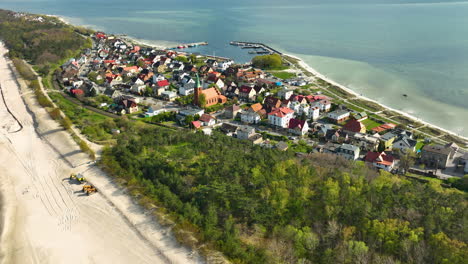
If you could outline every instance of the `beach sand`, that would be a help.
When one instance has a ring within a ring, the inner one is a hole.
[[[0,44],[0,82],[5,100],[12,114],[19,120],[17,122],[8,112],[2,98],[0,98],[0,163],[1,179],[0,183],[1,203],[1,212],[0,263],[114,263],[203,263],[201,258],[176,242],[170,229],[159,225],[147,212],[133,202],[131,198],[108,177],[83,154],[71,138],[55,121],[50,118],[45,110],[36,103],[32,92],[18,86],[24,83],[17,81],[8,66],[10,62],[2,56],[7,52],[4,46]],[[83,172],[86,178],[99,189],[99,193],[87,197],[81,190],[81,185],[67,179],[72,172]]]

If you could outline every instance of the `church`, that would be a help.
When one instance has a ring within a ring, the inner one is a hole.
[[[213,87],[203,90],[202,86],[200,82],[198,74],[197,73],[196,79],[194,97],[194,104],[200,107],[202,107],[200,99],[203,95],[205,99],[205,104],[203,107],[209,107],[216,104],[223,104],[227,102],[227,98],[223,95],[220,92],[216,87]]]

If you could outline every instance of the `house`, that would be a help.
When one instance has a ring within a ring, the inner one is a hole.
[[[217,66],[219,70],[224,71],[228,69],[234,62],[235,61],[229,60],[225,61],[219,62]]]
[[[350,114],[348,111],[344,110],[337,110],[328,114],[328,118],[333,122],[339,124],[337,123],[341,123],[349,119],[350,115]]]
[[[281,107],[282,101],[279,99],[271,96],[267,96],[264,101],[263,103],[264,107],[268,113],[269,112],[270,112],[274,109]]]
[[[417,141],[408,137],[404,136],[400,136],[395,139],[392,145],[392,148],[393,150],[398,149],[403,152],[406,152],[407,150],[414,151],[416,150]]]
[[[341,142],[346,142],[349,140],[349,136],[347,132],[340,129],[338,130],[332,129],[328,129],[325,133],[325,135],[324,136],[327,141],[336,142],[343,143]]]
[[[220,130],[226,134],[227,135],[231,135],[237,132],[238,128],[239,127],[228,123],[223,123],[220,128]]]
[[[160,109],[154,108],[150,106],[146,112],[144,113],[145,117],[151,117],[157,115],[166,111],[164,108],[158,108]]]
[[[192,120],[191,125],[194,129],[200,129],[202,127],[202,123],[199,121],[193,121]]]
[[[368,118],[368,116],[366,112],[359,112],[361,113],[357,113],[353,114],[354,119],[358,121],[362,121]]]
[[[309,110],[308,117],[314,121],[318,120],[320,115],[320,108],[316,106],[314,107],[310,107]]]
[[[255,134],[255,130],[253,127],[247,126],[242,126],[238,128],[237,133],[237,138],[239,139],[246,140],[253,136]]]
[[[366,128],[364,124],[363,124],[359,121],[355,119],[353,119],[349,121],[343,126],[343,130],[350,132],[357,133],[366,133]]]
[[[392,132],[388,132],[386,133],[380,137],[380,140],[385,147],[385,150],[389,150],[392,149],[393,143],[397,137],[397,134],[396,134]]]
[[[286,151],[289,147],[290,146],[286,143],[282,141],[278,142],[275,146],[275,148],[281,151]]]
[[[196,116],[196,115],[200,116],[204,114],[204,109],[194,108],[193,108],[187,107],[189,108],[182,109],[179,111],[179,115],[184,116],[182,117],[189,116]]]
[[[451,143],[446,145],[426,145],[422,148],[420,161],[429,167],[439,169],[437,168],[445,169],[450,162],[453,161],[454,156],[458,149],[452,147]]]
[[[70,91],[72,95],[74,95],[76,97],[84,96],[84,91],[81,89],[71,89]]]
[[[218,62],[216,60],[212,59],[207,59],[205,62],[208,66],[213,67],[218,67]]]
[[[183,96],[186,96],[194,93],[194,83],[187,83],[187,84],[179,86],[179,94]]]
[[[303,114],[307,116],[309,113],[310,106],[306,103],[299,103],[298,101],[294,101],[290,104],[289,108],[290,108],[295,111],[296,115],[301,116],[299,115],[303,115]]]
[[[263,136],[260,134],[256,133],[248,139],[254,144],[259,144],[263,143]]]
[[[281,98],[287,100],[289,100],[292,95],[293,95],[294,91],[293,89],[284,88],[278,92],[277,95]]]
[[[336,154],[345,158],[349,160],[357,160],[359,157],[360,150],[359,147],[349,144],[342,144],[341,146],[336,149]]]
[[[225,108],[224,116],[229,119],[233,119],[236,118],[237,114],[241,111],[241,109],[239,105],[234,104],[234,105],[229,106]]]
[[[256,112],[255,112],[250,108],[247,110],[242,112],[241,115],[241,121],[245,123],[254,124],[256,124],[260,122],[261,120],[260,114]]]
[[[165,91],[161,93],[162,98],[167,101],[173,101],[178,97],[176,92],[170,91]]]
[[[372,165],[377,168],[382,169],[386,171],[391,171],[395,165],[395,161],[393,157],[389,155],[384,152],[368,152],[365,157],[364,160]]]
[[[105,95],[115,100],[120,98],[122,94],[121,93],[120,91],[110,88],[106,88],[104,92],[104,96]]]
[[[119,112],[122,114],[130,113],[130,114],[134,113],[138,111],[138,106],[136,102],[136,101],[129,99],[122,99],[119,103]]]
[[[289,124],[289,121],[293,118],[294,112],[294,111],[290,109],[285,107],[281,107],[273,110],[268,115],[269,124],[273,125],[274,126],[278,126],[284,128],[288,128]]]
[[[170,84],[168,80],[160,80],[162,81],[157,81],[155,85],[157,89],[158,88],[161,88],[165,90],[165,89],[169,88],[169,86]]]
[[[262,105],[259,103],[258,103],[251,105],[249,108],[241,113],[241,121],[247,123],[252,124],[256,124],[260,122],[262,117],[262,115],[260,112],[262,109]]]
[[[306,120],[301,120],[293,118],[291,120],[290,118],[288,129],[289,127],[289,132],[294,134],[302,136],[306,134],[308,132],[309,128],[309,126]]]
[[[201,124],[204,126],[212,126],[216,124],[216,120],[213,116],[206,114],[202,114],[199,120],[199,121],[203,123]]]
[[[227,102],[227,98],[223,95],[221,94],[219,90],[214,87],[203,90],[201,84],[200,86],[200,82],[198,74],[197,74],[195,86],[194,99],[194,104],[200,106],[198,107],[202,107],[201,97],[202,98],[204,98],[204,103],[203,107],[208,107],[217,104],[223,104]]]
[[[254,101],[256,96],[255,88],[254,90],[253,87],[251,87],[243,85],[239,89],[239,98],[243,100],[250,101]]]
[[[359,146],[361,149],[371,151],[376,151],[378,147],[379,143],[379,138],[369,135],[358,133],[357,133],[353,135],[352,140],[353,144]]]
[[[314,107],[316,106],[320,108],[321,111],[325,112],[329,112],[331,109],[331,101],[330,101],[326,99],[323,99],[321,100],[316,101],[310,104],[312,105],[310,106]]]

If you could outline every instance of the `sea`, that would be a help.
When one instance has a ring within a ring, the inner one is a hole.
[[[116,34],[125,34],[148,44],[174,46],[183,43],[207,41],[210,45],[187,50],[187,51],[232,58],[241,63],[248,62],[252,57],[247,51],[230,45],[230,41],[240,41],[263,42],[283,52],[300,57],[309,65],[324,75],[362,95],[395,109],[408,113],[420,119],[468,138],[468,1],[392,0],[223,0],[142,0],[137,1],[117,0],[0,0],[0,8],[27,12],[57,15],[74,24],[86,26]]]

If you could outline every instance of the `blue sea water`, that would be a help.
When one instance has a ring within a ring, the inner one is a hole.
[[[254,1],[240,0],[236,1],[218,0],[142,0],[138,1],[112,0],[0,0],[0,8],[22,11],[59,15],[76,24],[86,25],[109,32],[122,34],[156,43],[171,44],[208,41],[210,45],[192,50],[198,52],[233,58],[239,62],[247,62],[251,57],[246,51],[229,45],[229,41],[235,40],[264,42],[282,51],[299,56],[323,74],[363,95],[396,109],[407,112],[421,119],[468,137],[468,1],[340,0],[258,0]],[[402,97],[403,92],[408,98]]]

